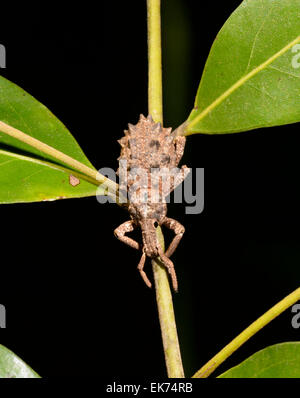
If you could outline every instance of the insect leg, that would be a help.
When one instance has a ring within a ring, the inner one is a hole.
[[[169,257],[173,254],[177,247],[185,231],[185,230],[184,226],[177,221],[171,218],[165,217],[162,223],[162,225],[163,225],[170,229],[174,231],[175,235],[172,242],[171,243],[165,253],[165,256]]]
[[[115,229],[114,233],[117,238],[129,246],[135,249],[139,250],[140,246],[139,243],[132,239],[124,235],[127,234],[125,233],[132,232],[136,227],[133,221],[131,220],[122,224],[117,228]]]
[[[166,256],[163,252],[161,248],[159,248],[159,255],[162,262],[165,266],[167,268],[172,280],[172,284],[175,291],[177,292],[178,290],[178,285],[177,278],[173,262]]]
[[[145,252],[143,252],[142,256],[138,265],[138,267],[137,267],[146,285],[150,288],[152,287],[152,285],[143,269],[145,264],[146,256]]]
[[[169,195],[169,193],[176,189],[185,179],[190,172],[190,169],[186,166],[182,166],[180,170],[176,171],[176,174],[170,176],[169,184],[165,186],[163,186],[163,192],[165,196]]]

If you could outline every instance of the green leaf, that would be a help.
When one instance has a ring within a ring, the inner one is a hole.
[[[260,351],[259,351],[238,365],[232,368],[219,376],[219,378],[300,378],[300,342],[288,342],[270,346]]]
[[[78,197],[95,196],[98,186],[88,180],[89,178],[56,164],[17,154],[10,152],[0,150],[0,203],[9,203],[28,202],[52,200]],[[104,194],[104,189],[99,188],[98,194]]]
[[[13,352],[1,345],[0,346],[0,378],[40,378],[40,376],[35,372],[23,361],[17,356]]]
[[[4,78],[0,76],[0,120],[49,145],[79,161],[90,167],[93,167],[86,157],[78,144],[66,127],[42,104],[18,86]],[[29,153],[43,158],[49,161],[53,159],[49,156],[28,145],[5,134],[0,131],[0,145],[5,144]],[[58,162],[55,158],[54,162]]]
[[[92,179],[73,172],[57,160],[20,141],[0,132],[0,203],[28,202],[78,197],[92,196],[96,194],[97,186]],[[0,120],[51,146],[94,169],[71,134],[61,122],[43,105],[19,87],[0,76]],[[75,185],[70,183],[70,174],[79,178],[80,183]]]
[[[244,0],[227,21],[219,33],[213,45],[206,64],[195,101],[195,106],[188,119],[187,134],[199,133],[212,134],[217,134],[239,132],[262,127],[267,127],[292,123],[300,121],[300,109],[299,105],[300,89],[300,45],[300,5],[300,0]]]

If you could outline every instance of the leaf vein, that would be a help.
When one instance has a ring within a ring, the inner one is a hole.
[[[21,180],[23,181],[23,182],[29,179],[33,176],[39,173],[41,173],[45,170],[39,170],[37,171],[33,173],[32,173]]]
[[[1,163],[0,162],[0,167],[4,166],[4,165],[9,163],[17,161],[14,159],[11,160],[8,160]]]
[[[269,10],[264,17],[263,21],[255,36],[253,41],[249,58],[248,63],[246,69],[244,73],[245,74],[248,72],[252,58],[253,58],[254,51],[256,46],[256,44],[258,37],[262,30],[266,22],[269,17],[270,14],[273,9],[273,5]]]
[[[285,71],[282,70],[278,68],[271,65],[269,65],[268,68],[273,69],[284,74],[297,78],[300,78],[300,75],[298,75]]]
[[[258,87],[254,85],[249,82],[247,82],[247,85],[255,89],[264,95],[266,95],[274,101],[276,101],[276,98],[270,95],[264,87],[262,88]]]

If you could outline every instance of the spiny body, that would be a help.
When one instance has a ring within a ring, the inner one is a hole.
[[[121,240],[132,247],[140,250],[140,245],[136,241],[124,235],[137,227],[141,227],[143,244],[142,249],[143,253],[138,268],[146,284],[150,287],[151,283],[143,270],[146,256],[153,258],[159,257],[171,275],[174,289],[177,290],[177,281],[173,263],[169,258],[176,248],[184,232],[184,227],[175,220],[166,217],[167,209],[165,198],[172,191],[183,181],[189,171],[185,165],[179,171],[177,167],[184,153],[185,137],[174,137],[171,128],[163,128],[160,123],[155,123],[150,115],[146,119],[142,114],[136,126],[129,124],[129,129],[125,131],[125,136],[119,140],[121,147],[121,154],[118,160],[126,162],[126,186],[121,188],[126,188],[129,195],[129,204],[128,209],[131,219],[115,230],[115,235]],[[175,232],[175,237],[166,252],[164,254],[157,239],[156,230],[157,225],[164,225]],[[120,174],[120,167],[118,173]]]

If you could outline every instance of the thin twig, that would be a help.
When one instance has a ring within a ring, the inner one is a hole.
[[[300,300],[300,287],[293,292],[278,303],[269,310],[254,322],[227,345],[198,371],[195,373],[194,378],[206,378],[221,364],[234,352],[243,344],[255,334],[274,319],[288,308],[295,303]]]
[[[169,284],[168,276],[165,268],[160,264],[159,260],[153,260],[152,263],[156,290],[156,294],[163,344],[167,370],[169,378],[183,378],[184,374],[181,357],[176,325],[173,306],[172,296]],[[149,111],[155,121],[162,123],[163,119],[162,102],[162,77],[161,54],[161,43],[160,0],[147,0],[148,22],[148,51],[149,73],[148,89]],[[160,244],[164,249],[164,239],[160,227],[157,227],[157,234]]]

